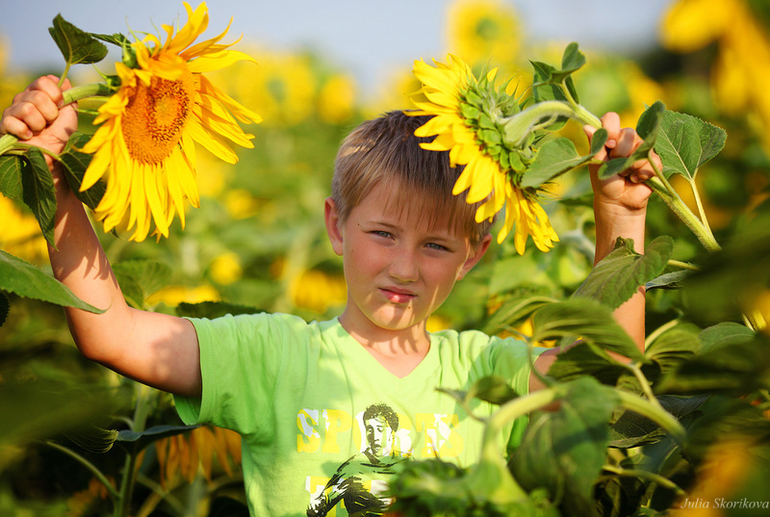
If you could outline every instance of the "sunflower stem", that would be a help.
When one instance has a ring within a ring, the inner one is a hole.
[[[65,105],[90,97],[99,96],[111,96],[114,92],[110,87],[103,83],[91,83],[85,85],[74,87],[63,92],[63,97]]]
[[[544,119],[554,119],[564,117],[575,119],[584,124],[588,124],[597,127],[601,127],[601,122],[585,108],[579,105],[573,106],[564,101],[553,100],[540,102],[512,116],[500,121],[503,127],[503,139],[506,144],[514,148],[520,148],[537,125]]]

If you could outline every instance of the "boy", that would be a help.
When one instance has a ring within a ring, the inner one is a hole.
[[[178,412],[186,423],[205,422],[237,430],[242,436],[244,479],[252,515],[305,515],[382,514],[386,501],[383,491],[391,466],[407,457],[440,457],[467,465],[479,451],[482,426],[435,388],[466,389],[477,379],[492,374],[504,377],[520,394],[541,387],[529,370],[525,344],[472,332],[425,332],[426,319],[446,299],[455,282],[465,276],[481,258],[490,244],[488,225],[473,222],[475,208],[450,192],[459,171],[449,167],[447,154],[421,150],[413,130],[426,120],[394,112],[363,124],[346,139],[339,151],[330,198],[325,201],[325,223],[333,250],[343,258],[349,299],[341,316],[330,321],[307,323],[291,315],[264,314],[193,321],[129,308],[83,208],[71,192],[58,165],[49,161],[57,190],[56,247],[49,250],[54,275],[82,299],[107,311],[99,316],[69,308],[65,311],[75,343],[85,356],[135,380],[175,394]],[[611,251],[617,236],[632,238],[642,252],[646,206],[651,190],[642,182],[653,175],[648,165],[641,163],[602,183],[592,173],[597,231],[596,261]],[[35,80],[2,115],[0,133],[12,133],[29,142],[59,153],[78,123],[73,106],[60,106],[62,95],[53,76]],[[615,113],[602,118],[610,137],[599,158],[628,156],[640,143],[633,129],[621,130]],[[643,292],[618,309],[616,317],[642,348],[644,339]],[[518,421],[500,437],[500,448],[517,445],[526,422]],[[548,350],[539,354],[534,367],[546,373],[558,350]],[[477,412],[488,415],[494,408],[478,402]]]

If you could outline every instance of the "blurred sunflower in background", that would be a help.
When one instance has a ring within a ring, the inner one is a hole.
[[[682,53],[693,52],[715,42],[718,50],[716,62],[712,70],[712,93],[720,110],[728,115],[746,116],[750,125],[762,136],[765,149],[770,149],[770,98],[765,90],[770,78],[770,37],[755,9],[763,3],[744,0],[680,0],[673,3],[664,16],[661,26],[661,37],[663,45],[670,50]]]
[[[156,235],[168,236],[169,227],[177,212],[184,227],[185,199],[196,208],[199,204],[194,141],[227,163],[235,163],[238,159],[229,142],[251,149],[253,136],[243,132],[236,119],[243,123],[260,122],[262,118],[213,86],[203,73],[220,69],[238,61],[254,61],[248,54],[228,49],[233,44],[220,44],[228,29],[214,38],[195,44],[195,40],[207,29],[208,11],[204,2],[194,10],[185,2],[188,22],[176,32],[173,26],[162,25],[167,37],[164,44],[154,34],[130,45],[136,60],[136,68],[115,63],[121,87],[99,108],[94,124],[102,124],[82,151],[95,155],[85,174],[81,190],[87,189],[104,176],[107,180],[106,193],[94,212],[107,231],[116,228],[127,231],[134,229],[129,239],[139,241],[145,240],[154,222]]]
[[[447,25],[449,52],[460,57],[472,66],[488,66],[490,59],[498,60],[505,67],[512,64],[517,60],[521,50],[521,30],[516,12],[512,7],[495,0],[457,0],[449,7]]]

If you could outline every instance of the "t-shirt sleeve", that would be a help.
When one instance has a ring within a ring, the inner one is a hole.
[[[242,434],[258,433],[265,429],[265,422],[259,416],[271,415],[277,374],[280,370],[285,348],[291,340],[292,327],[297,325],[292,316],[267,314],[228,316],[211,320],[190,318],[198,336],[202,384],[202,394],[200,398],[178,396],[174,398],[178,414],[186,424],[208,423],[237,431]]]

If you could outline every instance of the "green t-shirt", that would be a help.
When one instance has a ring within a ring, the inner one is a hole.
[[[472,464],[479,454],[483,425],[466,414],[453,398],[435,388],[467,390],[478,378],[497,374],[510,382],[518,394],[527,393],[530,371],[524,342],[499,339],[474,331],[443,331],[431,334],[431,348],[422,362],[403,379],[392,374],[344,330],[337,320],[308,323],[298,317],[281,314],[258,314],[205,320],[193,319],[199,342],[203,390],[201,399],[175,397],[177,409],[184,423],[209,423],[236,431],[242,435],[242,457],[246,493],[252,516],[308,516],[380,515],[387,500],[383,496],[393,464],[412,458],[437,457],[463,465]],[[500,437],[500,449],[518,444],[527,421],[521,418]],[[475,414],[489,415],[495,407],[475,400]]]

